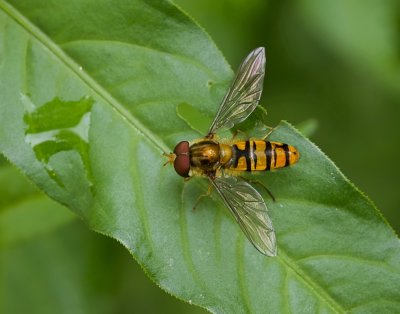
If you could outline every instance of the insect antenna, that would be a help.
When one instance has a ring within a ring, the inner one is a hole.
[[[176,157],[176,156],[174,153],[170,153],[168,154],[164,152],[163,155],[164,156],[168,158],[168,160],[163,164],[164,168],[167,164],[173,164]]]

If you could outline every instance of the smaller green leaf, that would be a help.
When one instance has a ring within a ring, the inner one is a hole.
[[[35,105],[27,95],[22,95],[22,102],[25,108],[24,121],[26,123],[25,134],[25,141],[31,145],[37,159],[42,163],[50,178],[56,182],[61,188],[65,189],[66,187],[59,169],[57,169],[57,158],[63,158],[66,166],[72,167],[66,159],[74,159],[74,162],[82,165],[86,173],[86,178],[91,182],[91,173],[88,154],[88,136],[91,114],[90,110],[95,101],[89,97],[83,97],[79,100],[75,101],[64,101],[57,97],[48,102],[41,105]],[[65,154],[56,155],[61,152],[65,152]]]
[[[198,110],[198,108],[186,103],[182,103],[177,105],[176,110],[177,114],[181,119],[187,123],[189,127],[196,131],[200,134],[203,135],[207,134],[208,129],[211,122],[212,118]]]
[[[88,97],[83,98],[77,101],[63,101],[57,97],[50,101],[38,107],[34,105],[27,95],[23,95],[22,100],[25,106],[26,112],[24,120],[27,125],[26,133],[31,134],[60,129],[73,128],[75,132],[79,133],[84,137],[87,129],[87,121],[82,121],[85,115],[91,110],[94,100]]]

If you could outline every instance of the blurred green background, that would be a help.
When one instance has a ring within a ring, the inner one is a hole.
[[[351,181],[371,198],[398,233],[400,229],[400,161],[400,129],[398,120],[400,116],[400,2],[385,0],[334,0],[273,1],[259,0],[180,0],[176,2],[208,32],[234,69],[251,50],[258,46],[265,46],[267,55],[267,73],[262,103],[268,110],[269,125],[274,125],[283,119],[295,124],[314,117],[319,127],[311,138],[336,164]],[[202,309],[191,306],[167,295],[146,277],[141,269],[125,249],[115,241],[89,231],[83,223],[62,207],[49,200],[28,183],[13,167],[1,158],[0,170],[0,313],[204,313]],[[50,216],[55,210],[63,213],[47,223],[40,223],[40,215]]]

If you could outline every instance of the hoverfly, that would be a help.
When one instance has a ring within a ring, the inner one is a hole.
[[[231,128],[236,124],[246,119],[256,107],[261,96],[265,71],[265,49],[261,47],[252,51],[242,63],[209,128],[208,133],[205,137],[192,142],[182,141],[178,143],[171,154],[167,155],[170,163],[174,164],[175,171],[181,176],[187,178],[198,176],[207,177],[235,218],[244,233],[257,250],[268,256],[276,256],[277,252],[275,233],[262,196],[242,177],[235,175],[245,171],[266,171],[291,165],[297,162],[299,158],[299,153],[295,147],[283,143],[266,141],[268,134],[262,139],[230,141],[217,141],[214,136],[217,131]]]

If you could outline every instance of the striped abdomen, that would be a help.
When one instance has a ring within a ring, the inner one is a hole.
[[[228,168],[232,170],[243,171],[264,171],[288,166],[296,163],[299,158],[299,153],[295,147],[283,143],[260,140],[249,140],[247,141],[240,141],[232,145],[232,161]]]

